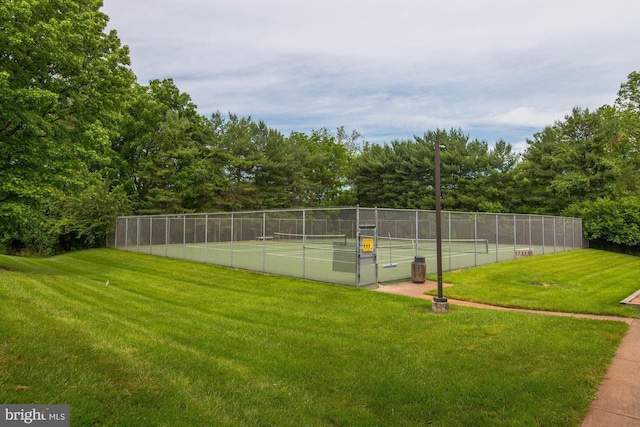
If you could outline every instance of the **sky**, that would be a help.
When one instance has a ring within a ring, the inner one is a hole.
[[[410,139],[436,129],[460,129],[472,139],[486,140],[491,145],[502,138],[521,152],[534,134],[562,119],[575,107],[594,109],[615,102],[618,90],[631,71],[640,71],[640,2],[636,0],[326,0],[104,0],[102,11],[110,17],[108,29],[116,29],[123,45],[129,45],[133,69],[142,85],[154,79],[172,78],[180,90],[189,94],[201,114],[208,116],[217,111],[260,120],[285,134],[342,127],[361,133],[361,141],[384,144],[397,139]]]

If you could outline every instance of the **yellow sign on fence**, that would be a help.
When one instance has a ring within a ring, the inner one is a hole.
[[[374,239],[372,238],[363,238],[362,241],[362,252],[374,252]]]

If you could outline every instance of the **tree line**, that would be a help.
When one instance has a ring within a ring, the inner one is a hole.
[[[57,251],[102,244],[117,215],[220,211],[350,205],[434,209],[433,164],[435,140],[441,143],[443,207],[447,210],[557,214],[583,217],[586,237],[633,246],[640,245],[640,175],[640,73],[632,72],[621,86],[616,102],[593,111],[576,107],[567,117],[531,136],[526,151],[519,154],[503,139],[492,144],[468,137],[461,129],[434,129],[417,136],[384,144],[369,144],[355,131],[347,131],[344,127],[283,134],[260,120],[217,112],[207,117],[200,114],[188,94],[181,92],[172,79],[154,80],[143,86],[130,69],[129,53],[114,31],[105,31],[108,17],[100,11],[100,0],[69,0],[62,2],[31,0],[0,3],[0,245],[5,251],[49,254]]]

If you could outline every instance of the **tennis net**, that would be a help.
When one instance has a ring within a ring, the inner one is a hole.
[[[324,235],[314,234],[303,234],[291,233],[273,232],[273,241],[280,242],[301,243],[305,245],[308,244],[321,244],[332,245],[335,243],[345,245],[347,245],[347,238],[346,234],[328,234]]]

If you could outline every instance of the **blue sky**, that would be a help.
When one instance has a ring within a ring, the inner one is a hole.
[[[284,133],[342,126],[348,131],[357,130],[366,141],[382,143],[409,138],[437,128],[461,128],[467,135],[493,143],[501,138],[523,151],[528,137],[567,115],[575,105],[592,109],[614,102],[618,90],[630,72],[640,70],[640,3],[636,0],[446,0],[316,0],[104,0],[103,11],[110,16],[109,28],[117,30],[123,44],[130,46],[133,69],[142,85],[153,79],[173,78],[180,90],[189,94],[205,116],[217,111],[255,118]]]

